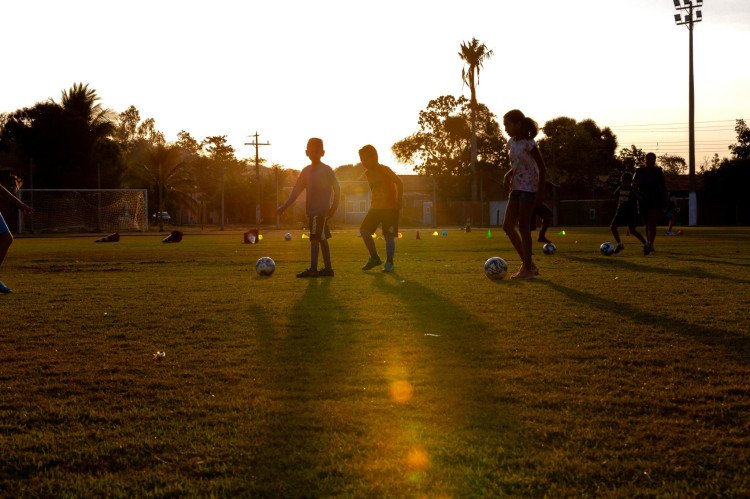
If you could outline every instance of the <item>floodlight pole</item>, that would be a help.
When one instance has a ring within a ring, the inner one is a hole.
[[[695,175],[695,136],[694,107],[694,78],[693,55],[693,33],[694,23],[702,21],[702,12],[694,9],[702,7],[702,0],[682,0],[684,6],[680,5],[680,0],[673,0],[675,7],[678,11],[687,11],[684,22],[681,18],[681,14],[675,14],[676,25],[686,25],[689,32],[689,226],[697,226],[697,201]]]
[[[258,131],[249,137],[254,137],[254,142],[249,143],[245,143],[245,145],[250,145],[255,147],[255,164],[257,187],[257,198],[255,214],[255,221],[258,226],[261,222],[261,192],[262,194],[259,165],[259,154],[258,150],[259,146],[270,145],[270,142],[258,143],[259,137]]]

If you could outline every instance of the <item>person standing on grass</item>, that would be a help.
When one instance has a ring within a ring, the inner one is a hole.
[[[624,249],[624,245],[621,241],[618,229],[619,226],[624,225],[628,226],[628,232],[639,240],[644,246],[645,253],[647,242],[641,234],[636,230],[637,219],[638,199],[639,193],[632,185],[633,174],[626,172],[621,175],[621,185],[616,189],[614,193],[618,200],[616,212],[610,226],[611,231],[617,243],[614,253],[618,253]]]
[[[546,179],[545,165],[534,139],[538,132],[538,127],[535,121],[527,117],[519,110],[511,110],[504,115],[504,127],[509,136],[508,145],[511,168],[504,178],[504,184],[510,193],[503,223],[503,228],[522,261],[519,271],[512,275],[511,279],[532,279],[540,272],[532,260],[531,216],[535,207],[543,202],[543,189]]]
[[[366,145],[359,150],[359,155],[361,162],[365,169],[365,174],[371,190],[371,205],[360,227],[360,233],[371,257],[361,270],[369,270],[383,263],[378,254],[372,235],[380,224],[386,243],[386,261],[382,272],[394,272],[395,239],[398,235],[398,223],[400,210],[402,205],[403,189],[402,181],[389,167],[379,164],[377,151],[373,145]]]
[[[679,212],[679,208],[675,198],[672,194],[670,197],[669,195],[668,206],[666,211],[666,215],[668,222],[668,227],[665,235],[673,236],[678,234],[673,231],[674,225],[676,221],[676,217]]]
[[[1,213],[0,214],[0,267],[4,261],[10,247],[14,239],[10,230]],[[32,213],[33,209],[24,203],[7,189],[4,186],[0,185],[0,197],[13,203],[21,210],[26,213]],[[12,290],[1,281],[0,282],[0,293],[5,294],[10,293]]]
[[[335,214],[339,203],[340,189],[338,181],[332,168],[321,161],[325,153],[322,138],[310,138],[307,143],[306,154],[312,163],[302,170],[288,199],[277,211],[280,215],[293,204],[302,191],[306,189],[306,213],[309,219],[311,251],[311,259],[309,268],[297,274],[298,278],[321,277],[334,277],[328,240],[332,237],[327,221]],[[324,269],[317,271],[319,252],[323,253]]]
[[[553,215],[552,208],[548,205],[546,201],[553,188],[557,186],[546,180],[544,184],[545,188],[543,197],[545,201],[543,201],[535,205],[532,214],[530,230],[534,231],[536,227],[536,220],[537,216],[541,220],[541,224],[536,242],[547,243],[552,243],[546,236],[548,228],[552,221]]]
[[[654,251],[654,243],[659,219],[667,206],[668,196],[665,177],[662,169],[656,166],[656,155],[652,151],[646,155],[644,166],[636,169],[632,182],[642,197],[639,201],[639,210],[645,221],[647,243],[644,247],[644,256]]]

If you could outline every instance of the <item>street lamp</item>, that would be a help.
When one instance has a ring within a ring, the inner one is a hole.
[[[687,25],[689,33],[689,225],[693,226],[697,225],[697,202],[695,180],[695,138],[694,115],[694,83],[693,60],[693,24],[702,21],[702,13],[701,9],[703,5],[703,0],[673,0],[675,8],[679,12],[673,16],[677,25]]]

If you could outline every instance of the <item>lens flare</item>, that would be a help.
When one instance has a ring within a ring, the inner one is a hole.
[[[429,465],[429,457],[427,453],[424,449],[420,447],[416,447],[411,450],[408,454],[406,460],[406,464],[408,468],[412,471],[422,471],[426,469]]]
[[[392,401],[403,404],[408,402],[412,399],[413,395],[413,388],[411,384],[407,381],[403,380],[399,380],[391,383],[390,388],[390,396]]]

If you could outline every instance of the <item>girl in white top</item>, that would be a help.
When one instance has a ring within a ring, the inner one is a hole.
[[[538,132],[538,127],[535,121],[527,117],[520,110],[512,110],[504,115],[504,126],[509,137],[508,146],[511,168],[504,178],[505,188],[511,190],[503,224],[503,228],[522,260],[522,267],[510,278],[519,279],[532,279],[540,272],[532,260],[531,218],[534,207],[543,201],[543,190],[539,187],[544,185],[546,174],[545,165],[534,140]]]

